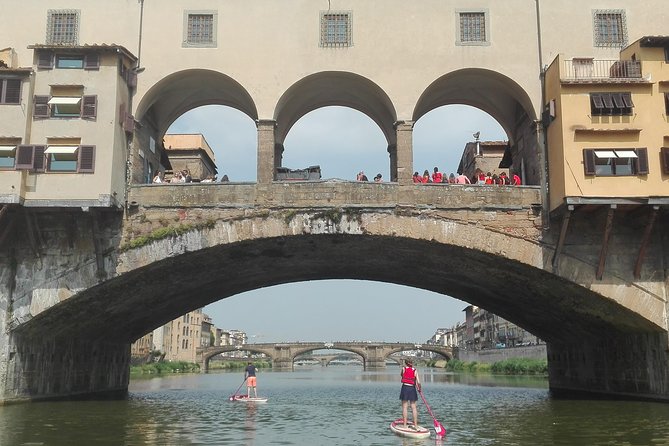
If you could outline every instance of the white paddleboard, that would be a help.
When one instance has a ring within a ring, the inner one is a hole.
[[[263,397],[248,397],[245,395],[234,395],[230,397],[230,401],[236,401],[249,402],[260,403],[267,402],[269,398]]]
[[[430,438],[430,432],[427,428],[420,426],[415,430],[413,426],[413,422],[409,421],[407,423],[407,428],[403,427],[403,421],[401,418],[390,423],[390,428],[395,434],[406,437],[411,438]]]

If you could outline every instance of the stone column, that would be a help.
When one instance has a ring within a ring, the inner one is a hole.
[[[549,373],[549,385],[552,392],[557,395],[599,394],[638,399],[650,399],[669,402],[669,353],[666,332],[633,334],[621,333],[604,333],[598,338],[584,338],[578,342],[570,344],[548,343],[547,350]]]
[[[275,179],[276,158],[275,135],[276,121],[272,120],[257,120],[258,141],[257,154],[257,184],[269,184]]]
[[[282,166],[282,160],[284,149],[284,145],[281,143],[275,143],[275,147],[274,164],[275,169]]]
[[[413,165],[412,133],[413,131],[414,121],[407,120],[405,121],[397,121],[395,124],[397,138],[396,151],[396,181],[401,185],[407,185],[412,184]],[[391,172],[391,179],[393,175]]]
[[[397,182],[397,144],[389,144],[387,150],[389,154],[390,162],[390,176],[389,181],[393,182]]]
[[[8,252],[13,250],[4,250],[0,255],[0,404],[6,397],[9,388],[8,377],[8,369],[9,365],[11,348],[10,343],[10,336],[8,331],[7,322],[11,316],[11,296],[15,275],[15,267]]]

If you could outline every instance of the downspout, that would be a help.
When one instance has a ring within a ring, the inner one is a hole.
[[[140,17],[139,24],[138,43],[138,47],[137,60],[136,69],[140,68],[141,53],[142,43],[143,21],[143,14],[144,0],[138,0],[140,4]]]
[[[542,126],[542,140],[537,139],[540,146],[539,152],[541,169],[541,185],[542,207],[542,226],[546,232],[550,227],[549,181],[548,180],[548,156],[547,151],[548,149],[546,129],[543,125],[543,109],[546,102],[545,91],[545,74],[542,51],[542,38],[541,23],[540,0],[535,0],[536,11],[537,33],[538,57],[540,78],[541,90],[541,99],[539,121],[536,126]]]

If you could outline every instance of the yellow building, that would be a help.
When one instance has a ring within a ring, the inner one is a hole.
[[[618,60],[599,60],[583,55],[569,59],[559,54],[545,72],[545,99],[544,122],[546,129],[548,159],[550,208],[554,215],[579,205],[642,206],[657,210],[658,206],[669,203],[669,38],[648,36],[640,39],[623,49]]]

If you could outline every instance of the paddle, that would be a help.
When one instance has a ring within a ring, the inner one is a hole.
[[[240,385],[234,393],[234,394],[229,397],[230,402],[231,401],[234,401],[234,397],[236,396],[243,385],[246,381],[247,379],[246,376]]]
[[[434,426],[436,435],[440,438],[446,436],[446,430],[440,422],[436,418],[433,413],[424,396],[420,387],[417,388],[417,389],[428,411],[432,417],[434,422]]]

